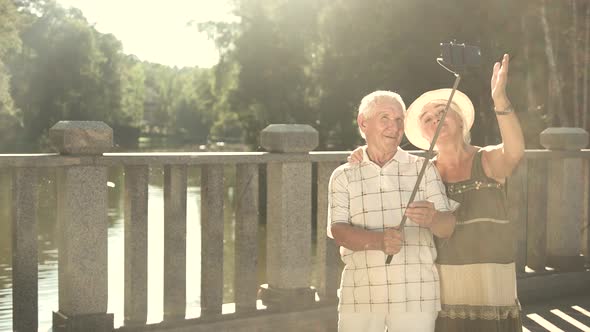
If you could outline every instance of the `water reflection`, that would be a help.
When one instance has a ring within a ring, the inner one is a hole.
[[[39,233],[39,331],[47,331],[51,326],[52,311],[58,310],[57,252],[55,170],[45,170],[40,174],[39,187],[38,227]],[[123,324],[124,264],[124,234],[123,230],[124,184],[124,176],[122,167],[109,169],[109,208],[108,250],[109,268],[108,312],[115,314],[115,327]],[[154,167],[150,172],[148,234],[148,323],[160,322],[163,317],[163,188],[163,169]],[[200,247],[201,243],[200,222],[200,170],[192,167],[189,171],[189,181],[187,195],[187,317],[195,317],[199,315],[200,297]],[[11,231],[10,213],[11,191],[11,178],[7,171],[0,170],[0,331],[12,331]],[[234,214],[233,189],[235,181],[235,171],[231,168],[227,168],[225,173],[226,193],[224,213],[225,218],[224,263],[224,303],[233,302],[234,254]],[[262,256],[258,261],[264,261]]]

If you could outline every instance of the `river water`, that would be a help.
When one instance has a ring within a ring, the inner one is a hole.
[[[47,331],[51,326],[52,312],[58,310],[58,302],[57,243],[55,172],[49,170],[40,175],[39,186],[38,228],[39,238],[39,268],[38,272],[39,298],[39,331]],[[124,178],[122,168],[113,168],[109,170],[108,186],[109,202],[108,257],[109,261],[108,272],[108,312],[114,313],[116,327],[122,325],[123,317],[124,271],[123,186]],[[148,234],[148,323],[156,323],[162,320],[163,302],[163,178],[162,168],[153,168],[150,172]],[[187,318],[198,316],[198,310],[200,303],[200,245],[201,241],[200,224],[200,181],[198,168],[190,168],[189,173],[189,180],[187,195]],[[12,309],[10,191],[10,178],[6,171],[0,174],[0,331],[12,331]],[[234,258],[233,186],[235,174],[230,169],[226,169],[224,244],[224,303],[234,302],[232,285],[234,276],[233,266]],[[264,273],[259,265],[259,279],[262,284]],[[264,255],[263,241],[259,241],[261,254]],[[264,257],[260,257],[259,261],[264,263]],[[264,231],[261,225],[261,240]]]

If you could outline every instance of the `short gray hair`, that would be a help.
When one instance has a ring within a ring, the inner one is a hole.
[[[404,102],[401,96],[397,93],[391,91],[379,90],[371,93],[367,95],[362,99],[360,104],[358,108],[358,114],[363,116],[365,120],[366,119],[370,118],[375,110],[379,106],[400,106],[403,114],[405,115],[406,107]],[[360,133],[363,138],[365,138],[365,134],[359,129]]]

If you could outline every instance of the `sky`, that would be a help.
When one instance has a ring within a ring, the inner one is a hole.
[[[56,0],[64,7],[75,7],[80,9],[91,25],[95,23],[95,28],[102,33],[111,33],[122,42],[124,53],[136,55],[139,59],[170,66],[185,67],[197,66],[205,68],[215,65],[218,60],[218,54],[213,41],[208,39],[206,34],[199,32],[196,26],[188,26],[187,22],[226,21],[236,20],[231,14],[231,5],[229,0]]]

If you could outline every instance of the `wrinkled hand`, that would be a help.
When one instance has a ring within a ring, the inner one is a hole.
[[[361,147],[358,147],[347,157],[347,161],[350,163],[354,164],[359,163],[363,160],[363,151]]]
[[[387,228],[383,233],[383,237],[382,250],[385,254],[390,255],[394,255],[398,253],[401,249],[403,245],[403,237],[400,231],[396,228]]]
[[[508,76],[509,66],[509,54],[504,54],[502,61],[494,64],[492,77],[491,80],[491,95],[495,105],[497,109],[502,110],[508,106],[509,102],[506,93],[506,88]]]
[[[405,215],[414,222],[420,226],[430,228],[434,222],[437,212],[434,206],[434,203],[427,201],[416,201],[411,203],[410,203],[408,207],[405,212]]]

